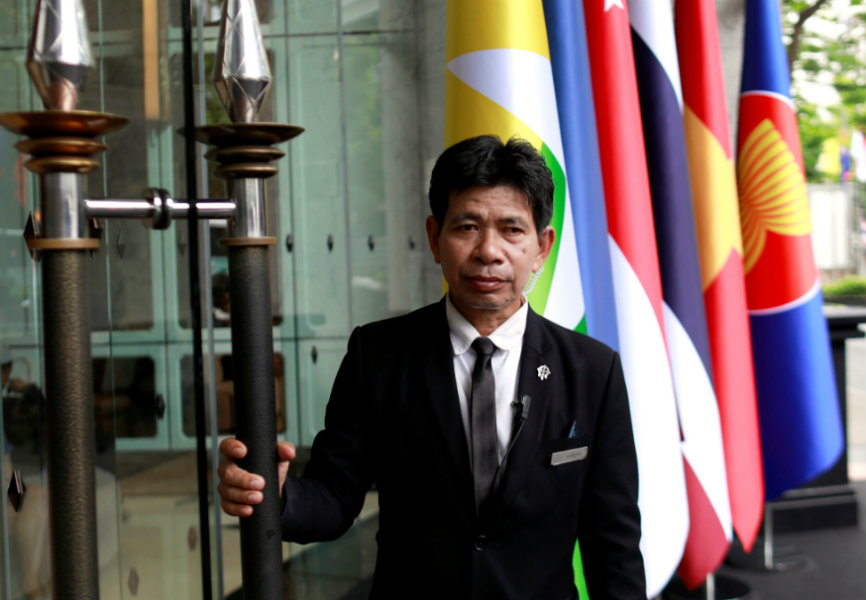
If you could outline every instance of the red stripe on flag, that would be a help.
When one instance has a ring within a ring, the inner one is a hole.
[[[655,248],[655,233],[648,174],[642,141],[643,133],[628,14],[624,9],[612,8],[604,13],[601,2],[585,3],[588,24],[603,24],[587,27],[587,32],[601,163],[606,202],[608,230],[622,251],[640,281],[652,303],[659,325],[664,324],[661,304],[662,292],[658,258]]]
[[[766,241],[760,259],[746,276],[746,286],[749,310],[757,310],[778,307],[800,299],[814,287],[819,275],[813,257],[811,240],[809,234],[800,236],[780,235],[770,231],[766,233]]]
[[[718,110],[718,101],[725,98],[724,80],[711,69],[707,65],[722,65],[720,46],[714,2],[704,0],[690,0],[675,3],[676,32],[681,79],[683,83],[683,100],[714,135],[728,157],[732,157],[732,149],[726,110]]]
[[[690,534],[687,541],[683,559],[677,571],[688,589],[693,589],[705,582],[708,573],[715,573],[727,554],[728,546],[727,537],[714,508],[688,461],[684,461],[684,469],[689,500],[689,512]]]
[[[733,526],[746,551],[750,550],[759,530],[763,514],[764,487],[759,427],[754,374],[751,361],[752,351],[745,296],[742,260],[733,250],[722,269],[704,293],[715,385],[718,398],[728,480]]]

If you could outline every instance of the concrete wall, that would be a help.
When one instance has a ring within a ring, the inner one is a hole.
[[[716,5],[726,93],[731,136],[733,141],[736,137],[738,98],[739,92],[743,53],[742,45],[743,41],[744,15],[745,0],[717,0]]]

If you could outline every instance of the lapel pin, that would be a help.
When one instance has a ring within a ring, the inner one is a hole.
[[[542,365],[537,368],[537,374],[540,380],[545,381],[550,374],[550,368],[546,365]]]

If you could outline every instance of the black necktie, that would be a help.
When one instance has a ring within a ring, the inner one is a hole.
[[[476,360],[472,376],[472,386],[470,404],[473,468],[475,487],[476,506],[479,510],[489,495],[498,465],[498,455],[496,433],[495,384],[491,361],[495,346],[488,338],[478,337],[471,345],[476,354]]]

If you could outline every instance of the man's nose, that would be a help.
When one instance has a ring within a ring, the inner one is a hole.
[[[495,230],[489,229],[482,229],[479,236],[475,251],[475,255],[476,259],[486,264],[494,262],[498,262],[502,260],[502,252],[501,241]]]

